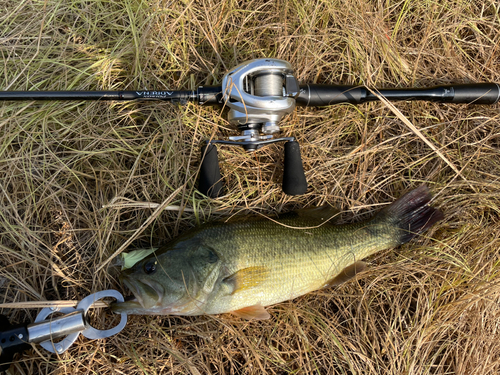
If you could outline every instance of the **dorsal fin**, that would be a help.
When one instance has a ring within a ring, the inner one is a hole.
[[[270,318],[270,315],[260,303],[257,303],[257,304],[233,311],[231,313],[239,317],[250,320],[254,319],[255,320],[265,320]]]
[[[281,222],[286,222],[289,220],[296,223],[298,218],[303,219],[305,225],[307,223],[314,225],[320,225],[324,223],[328,222],[328,224],[334,224],[339,216],[340,210],[327,204],[322,206],[317,206],[299,209],[294,211],[282,214],[279,215],[278,220]]]
[[[346,267],[336,276],[327,282],[324,287],[338,286],[351,279],[356,276],[357,273],[361,272],[366,269],[366,262],[358,261]]]
[[[328,205],[324,205],[322,206],[305,208],[296,210],[297,216],[307,218],[321,222],[329,221],[331,223],[335,222],[337,217],[341,211],[335,207]]]

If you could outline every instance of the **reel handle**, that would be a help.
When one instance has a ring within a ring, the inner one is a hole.
[[[308,187],[303,167],[299,145],[297,141],[287,141],[284,146],[284,170],[282,186],[282,191],[289,195],[304,195]]]
[[[216,198],[223,195],[222,177],[220,173],[217,148],[214,144],[210,143],[208,144],[204,144],[201,148],[201,161],[199,183],[198,190],[207,197]]]
[[[202,159],[201,163],[198,190],[207,197],[214,198],[220,197],[223,193],[222,177],[220,171],[216,143],[232,146],[239,146],[248,149],[255,150],[267,144],[285,141],[284,150],[284,169],[282,185],[283,192],[288,195],[301,195],[305,193],[308,187],[303,168],[299,144],[293,137],[284,138],[256,141],[233,141],[213,140],[201,147],[201,155]]]

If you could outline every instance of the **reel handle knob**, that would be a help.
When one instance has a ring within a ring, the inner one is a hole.
[[[215,145],[210,143],[208,144],[204,144],[201,148],[201,162],[199,182],[198,190],[203,194],[211,198],[216,198],[223,195],[222,177],[220,172],[217,149]]]
[[[289,195],[301,195],[305,193],[308,187],[303,167],[298,141],[287,141],[284,146],[284,170],[282,188],[283,192]]]

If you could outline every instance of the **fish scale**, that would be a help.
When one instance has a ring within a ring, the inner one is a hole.
[[[361,260],[379,251],[397,246],[410,240],[444,217],[440,211],[428,206],[431,196],[426,186],[421,186],[405,195],[381,211],[372,219],[354,224],[334,225],[326,221],[333,216],[330,207],[302,210],[283,216],[277,220],[266,219],[206,224],[192,230],[166,245],[152,255],[122,273],[121,278],[125,285],[131,289],[137,300],[114,304],[113,311],[133,314],[160,314],[183,315],[217,314],[231,312],[245,318],[264,319],[270,317],[263,307],[285,301],[321,288],[338,284],[347,280],[365,267]]]
[[[270,268],[270,276],[256,287],[240,292],[224,304],[220,300],[209,306],[209,311],[228,310],[235,310],[257,300],[263,305],[270,305],[284,301],[320,288],[347,266],[378,251],[398,244],[386,234],[389,230],[384,224],[371,224],[381,228],[377,230],[372,230],[369,235],[366,230],[367,223],[333,226],[327,224],[318,228],[296,229],[300,223],[291,221],[278,223],[270,221],[247,224],[239,228],[228,228],[229,237],[226,241],[231,242],[233,237],[237,239],[232,247],[227,246],[224,256],[232,271],[249,267],[262,266]],[[295,225],[293,230],[280,224]],[[221,237],[211,238],[214,243],[221,240]]]

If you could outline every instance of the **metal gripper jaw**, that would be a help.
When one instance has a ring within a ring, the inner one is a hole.
[[[229,122],[240,130],[240,135],[229,137],[229,141],[213,140],[202,146],[202,159],[200,175],[199,191],[212,198],[222,195],[223,191],[216,146],[217,143],[233,146],[241,146],[247,151],[255,151],[266,144],[285,141],[284,173],[283,178],[283,191],[290,195],[300,195],[306,193],[307,187],[298,143],[293,137],[283,138],[274,138],[275,134],[280,133],[279,123],[283,117],[294,110],[296,102],[296,98],[300,93],[298,81],[293,74],[292,65],[286,61],[277,59],[257,59],[242,63],[230,71],[223,77],[222,86],[223,103],[230,108],[228,115]]]

